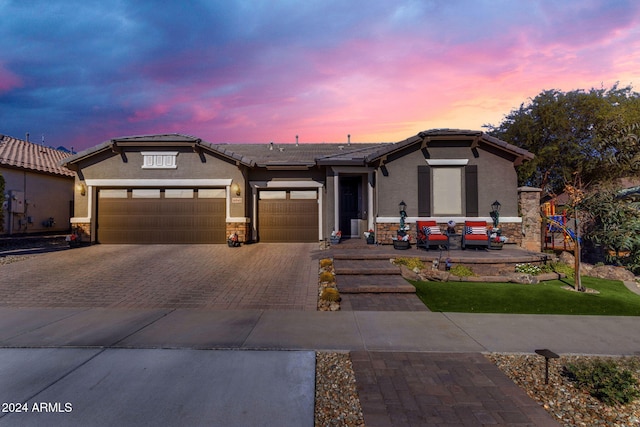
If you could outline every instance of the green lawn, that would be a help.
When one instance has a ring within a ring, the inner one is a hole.
[[[571,281],[554,280],[533,285],[506,283],[446,282],[410,282],[417,288],[417,294],[429,309],[436,312],[510,313],[517,314],[555,314],[640,316],[640,296],[628,290],[622,282],[586,277],[582,277],[583,286],[599,291],[599,294],[580,293],[561,289],[567,284],[572,285]]]

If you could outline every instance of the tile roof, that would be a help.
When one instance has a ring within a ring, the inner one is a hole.
[[[297,145],[292,143],[280,144],[212,144],[211,147],[217,151],[230,156],[234,154],[243,158],[249,159],[259,167],[265,167],[283,165],[313,166],[317,163],[331,163],[331,164],[348,162],[352,164],[364,164],[364,158],[368,150],[380,148],[381,143],[355,143],[351,144],[341,143],[306,143]]]
[[[64,160],[63,164],[73,168],[77,167],[76,163],[101,151],[114,149],[115,145],[143,145],[148,144],[172,146],[176,144],[192,146],[196,149],[206,149],[250,167],[312,167],[316,165],[366,165],[389,154],[427,139],[477,138],[493,146],[509,152],[527,161],[534,157],[532,153],[490,136],[480,131],[449,129],[435,129],[422,132],[403,141],[392,143],[306,143],[299,144],[285,143],[216,144],[204,141],[196,137],[179,134],[164,134],[123,137],[110,140],[76,154]]]
[[[532,160],[535,156],[530,152],[489,135],[481,131],[443,128],[444,129],[433,129],[420,132],[416,135],[399,142],[382,147],[377,151],[366,157],[366,161],[372,161],[411,145],[427,140],[436,140],[469,139],[476,138],[488,144],[501,149],[525,160]]]
[[[4,135],[0,134],[0,167],[4,166],[63,176],[75,177],[75,173],[59,164],[64,159],[70,156],[70,153],[36,144]]]

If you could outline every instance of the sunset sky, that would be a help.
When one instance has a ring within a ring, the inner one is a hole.
[[[46,145],[83,149],[115,137],[174,132],[194,135],[212,143],[293,142],[298,134],[301,142],[343,142],[350,133],[352,142],[395,142],[431,128],[482,129],[482,124],[499,124],[507,113],[546,89],[569,90],[631,85],[639,92],[640,74],[640,2],[633,0],[361,0],[185,1],[0,0],[0,133],[23,139],[28,131],[32,142],[41,142],[44,135]]]

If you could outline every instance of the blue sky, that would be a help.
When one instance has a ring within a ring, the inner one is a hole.
[[[484,0],[310,1],[56,1],[0,1],[0,86],[0,133],[40,142],[44,134],[46,145],[85,148],[117,136],[176,132],[194,135],[211,142],[294,142],[297,134],[302,142],[342,142],[349,133],[353,142],[397,141],[431,128],[479,129],[486,123],[498,124],[509,111],[546,89],[572,90],[637,84],[640,65],[640,3],[631,0],[495,1]]]

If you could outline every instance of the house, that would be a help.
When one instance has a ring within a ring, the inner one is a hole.
[[[70,153],[0,134],[0,174],[5,180],[3,211],[4,224],[0,231],[0,235],[10,235],[61,231],[65,232],[69,230],[69,221],[72,216],[75,173],[60,164]]]
[[[443,224],[452,219],[460,223],[466,218],[490,220],[490,205],[498,199],[502,206],[501,226],[511,225],[519,236],[523,220],[518,215],[518,193],[515,166],[534,157],[531,153],[477,131],[439,129],[423,132],[397,143],[285,144],[213,144],[191,136],[176,134],[137,136],[112,139],[63,160],[63,165],[76,172],[75,217],[70,221],[89,241],[104,243],[223,243],[230,234],[238,233],[240,241],[281,242],[315,242],[327,239],[333,231],[340,230],[344,236],[360,237],[369,229],[376,230],[379,242],[390,243],[399,221],[398,202],[405,201],[409,224],[419,219],[435,219]]]

